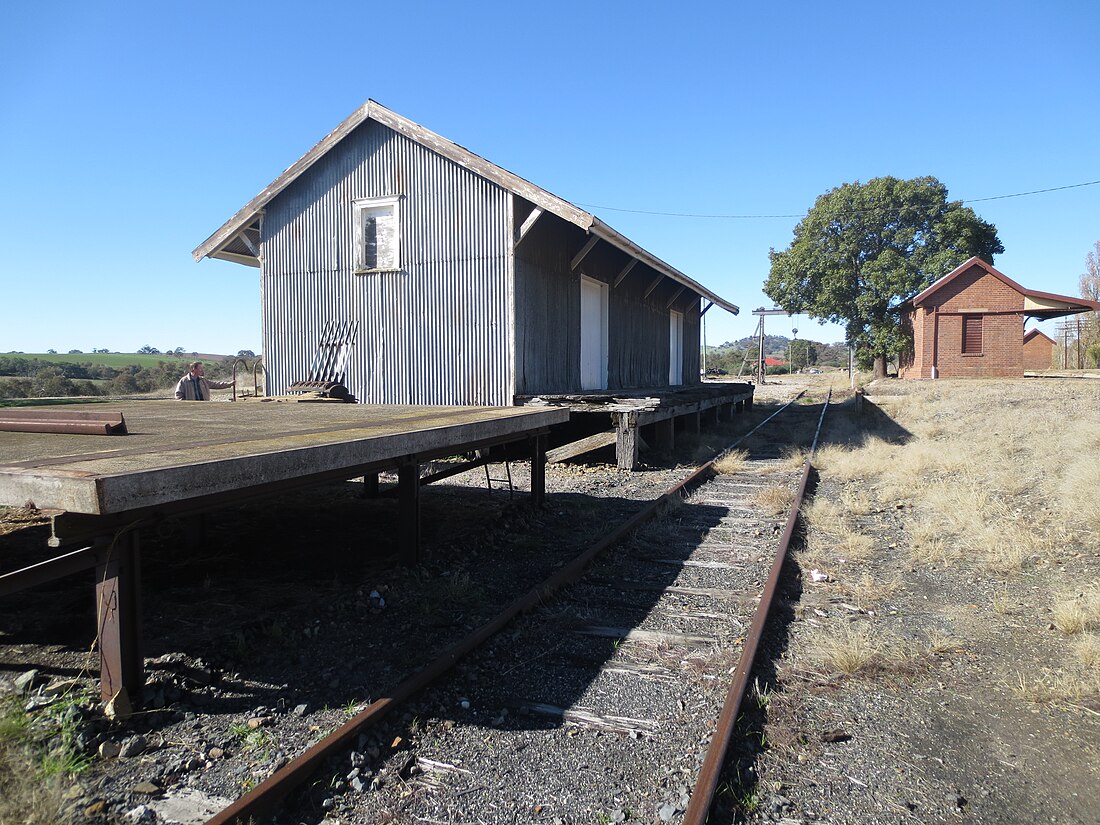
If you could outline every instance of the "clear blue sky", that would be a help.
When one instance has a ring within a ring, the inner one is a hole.
[[[737,319],[716,309],[708,313],[707,338],[711,345],[752,333],[771,248],[786,248],[798,218],[668,217],[620,210],[716,215],[802,215],[820,194],[847,181],[936,175],[956,199],[973,200],[1100,180],[1100,6],[1093,0],[1037,2],[934,2],[922,3],[405,3],[8,3],[0,14],[0,131],[4,197],[0,199],[0,352],[142,347],[228,353],[260,347],[258,270],[219,261],[192,262],[190,251],[368,97],[597,215],[633,240],[743,308]],[[1100,185],[970,204],[997,227],[1006,251],[994,265],[1030,288],[1075,295],[1088,251],[1100,237]],[[798,318],[799,337],[839,341],[841,330]],[[790,335],[790,320],[769,320],[769,332]]]

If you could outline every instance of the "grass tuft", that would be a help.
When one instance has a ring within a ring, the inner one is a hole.
[[[1095,586],[1084,592],[1075,594],[1064,594],[1059,597],[1052,608],[1052,621],[1061,632],[1067,635],[1081,634],[1094,629],[1100,629],[1100,586]]]
[[[734,474],[743,470],[748,462],[748,453],[743,450],[734,450],[724,454],[715,460],[714,465],[715,471],[720,474]]]

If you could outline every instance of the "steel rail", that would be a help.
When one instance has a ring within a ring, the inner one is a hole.
[[[447,649],[434,660],[392,689],[389,695],[375,701],[207,821],[205,825],[227,825],[271,816],[285,797],[299,785],[304,784],[329,755],[349,742],[365,727],[379,720],[453,668],[460,660],[483,644],[521,614],[537,607],[556,591],[576,580],[599,555],[625,538],[658,513],[663,504],[680,502],[682,493],[714,472],[715,458],[707,462],[596,542],[544,581],[508,605],[500,614]],[[727,450],[734,448],[794,403],[803,395],[804,390],[734,442]]]
[[[682,821],[683,825],[704,825],[708,818],[741,705],[745,695],[756,655],[777,589],[780,574],[792,540],[812,468],[812,462],[832,392],[831,388],[823,405],[809,454],[804,466],[796,495],[789,512],[785,528],[780,540],[772,567],[748,634],[729,690]]]

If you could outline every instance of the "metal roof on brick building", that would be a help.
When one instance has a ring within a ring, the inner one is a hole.
[[[933,295],[976,265],[1022,295],[1024,300],[1023,314],[1030,317],[1045,319],[1055,318],[1092,311],[1100,311],[1100,302],[1081,298],[1050,293],[1027,289],[1006,276],[987,262],[976,256],[966,261],[905,303],[912,306],[921,306],[929,302]]]

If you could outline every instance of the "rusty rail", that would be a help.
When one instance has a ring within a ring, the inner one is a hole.
[[[230,825],[271,816],[285,797],[308,779],[329,755],[352,740],[362,728],[381,719],[391,710],[426,688],[521,614],[537,607],[558,590],[575,581],[600,554],[624,539],[657,514],[663,505],[678,502],[685,491],[704,480],[714,472],[715,459],[706,463],[596,542],[547,579],[511,603],[497,616],[449,648],[422,669],[396,686],[388,696],[378,699],[207,821],[205,825]],[[731,444],[728,449],[733,449],[802,397],[800,393]]]
[[[797,493],[789,511],[788,517],[765,588],[744,643],[744,647],[706,755],[682,821],[683,825],[704,825],[709,816],[714,794],[718,784],[740,708],[749,683],[749,678],[777,588],[779,577],[792,540],[812,468],[812,462],[832,392],[831,387],[820,416],[810,451],[804,466]]]

